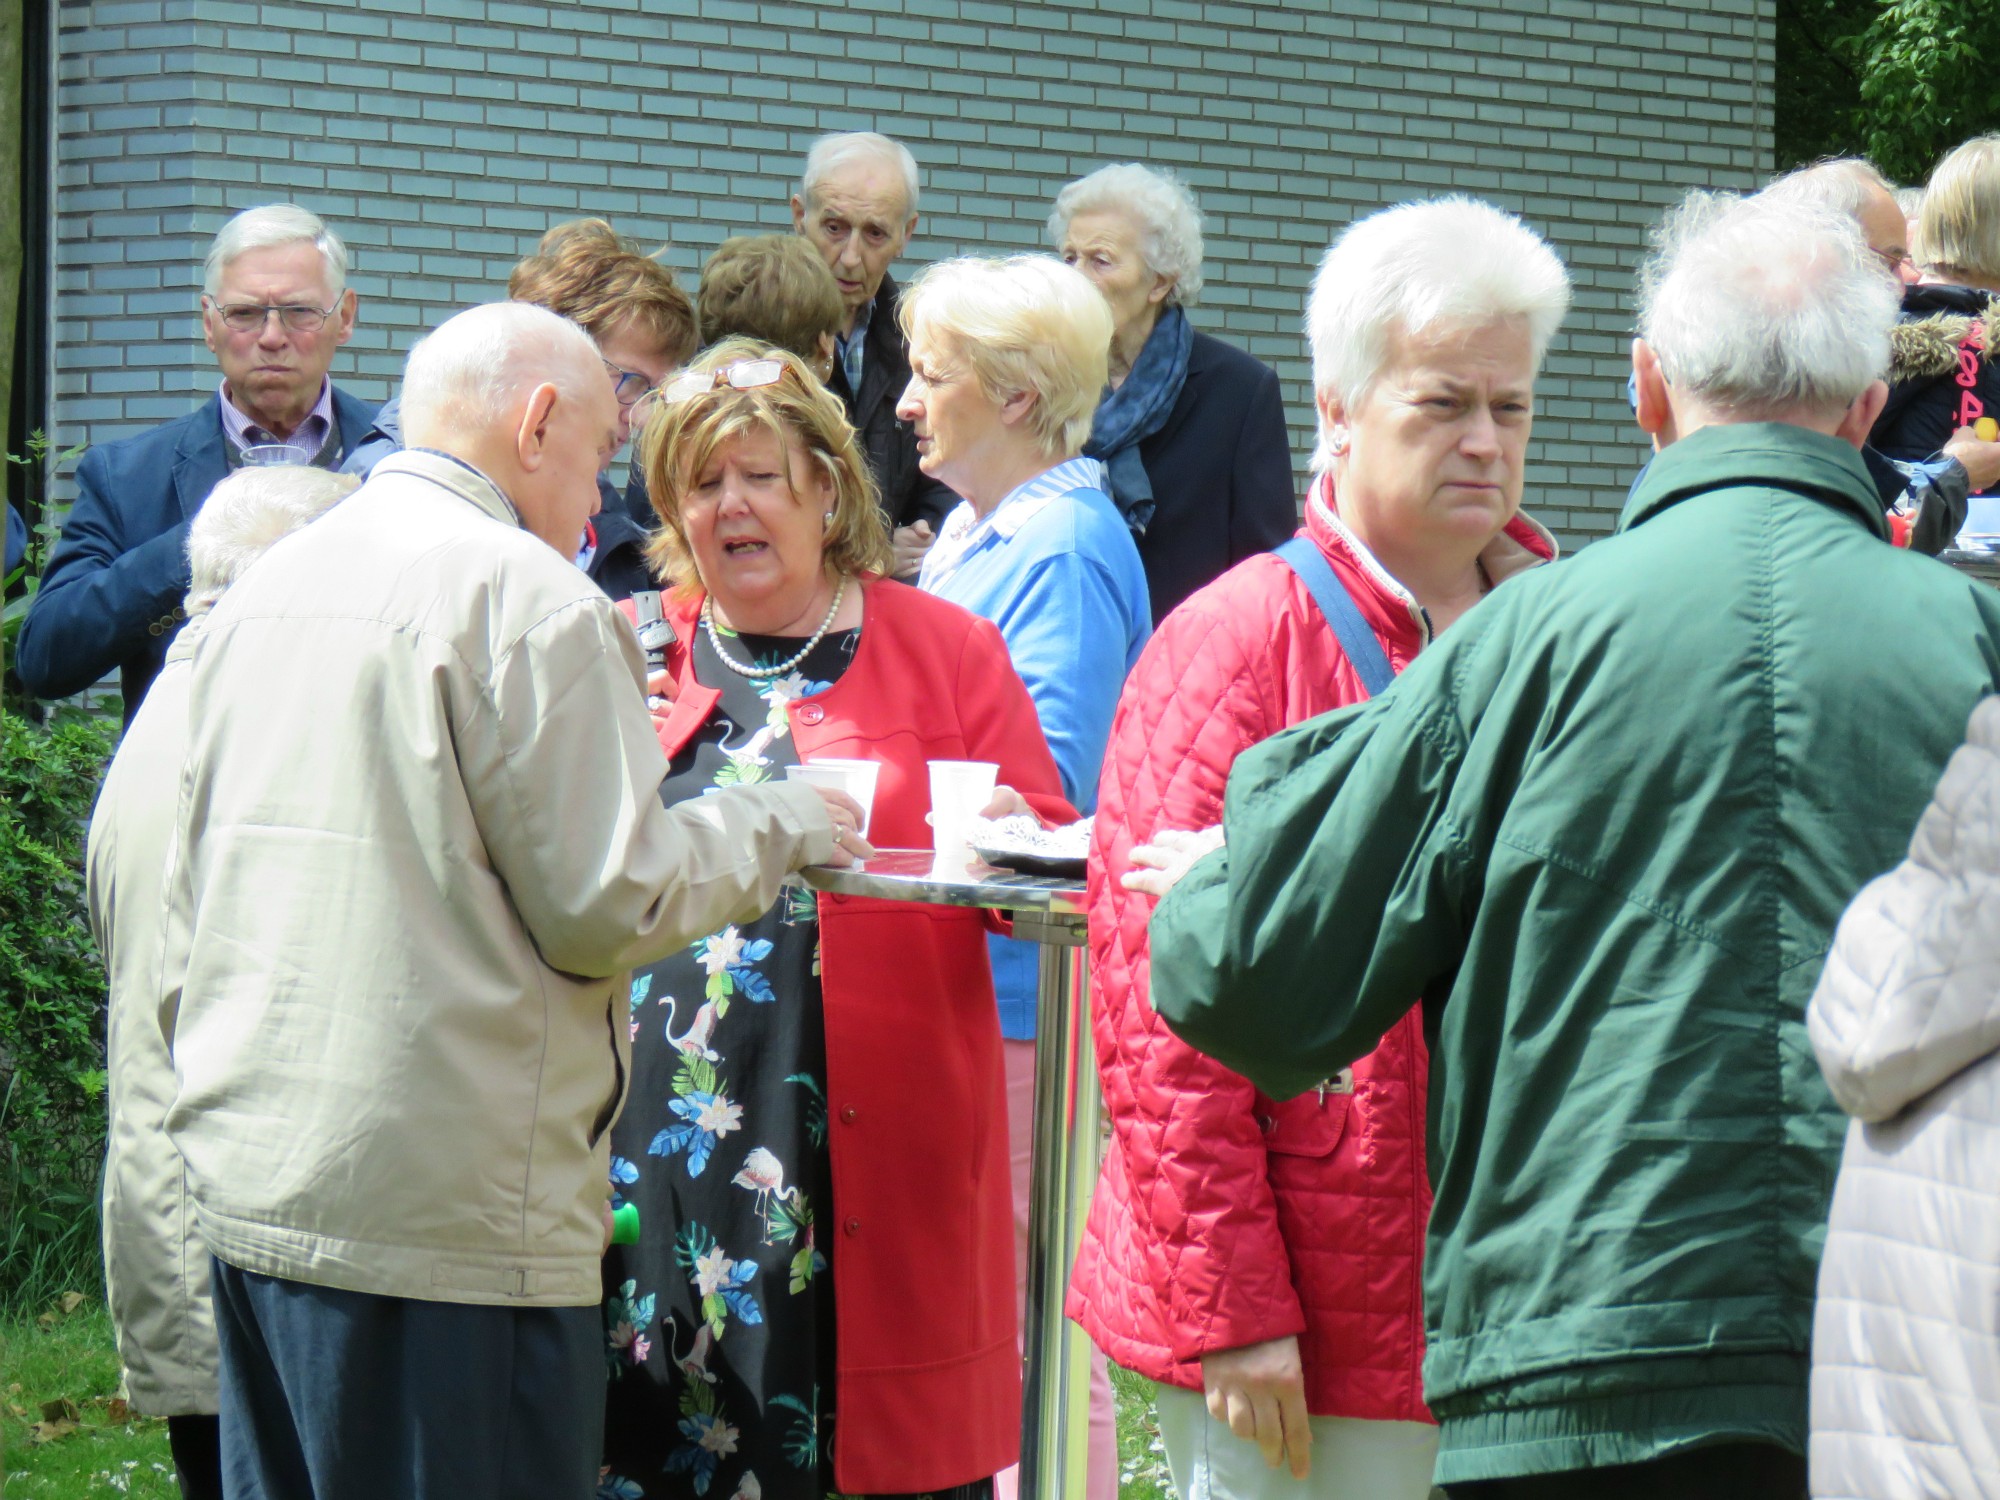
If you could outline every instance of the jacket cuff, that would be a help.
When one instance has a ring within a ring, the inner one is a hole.
[[[826,804],[813,787],[800,781],[771,783],[766,789],[776,798],[782,823],[796,841],[797,856],[792,862],[794,868],[827,863],[834,851],[833,828]]]

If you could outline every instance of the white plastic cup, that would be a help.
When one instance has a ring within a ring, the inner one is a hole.
[[[931,797],[931,820],[934,850],[941,853],[968,849],[974,826],[993,795],[999,769],[996,763],[962,761],[928,760]]]
[[[872,817],[872,807],[880,766],[879,762],[859,759],[821,758],[808,763],[794,764],[786,768],[786,779],[840,791],[851,797],[862,809],[860,832],[863,838],[867,838]]]
[[[271,443],[245,447],[240,454],[241,463],[247,467],[272,467],[309,466],[314,455],[302,447],[287,443]]]

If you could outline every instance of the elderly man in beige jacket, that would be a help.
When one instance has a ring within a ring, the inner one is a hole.
[[[220,1345],[223,1469],[231,1500],[571,1500],[594,1491],[604,1389],[599,1287],[609,1136],[627,1076],[629,1025],[615,975],[768,907],[790,870],[862,850],[855,805],[796,783],[733,789],[670,810],[657,795],[667,768],[643,700],[643,656],[625,619],[570,561],[597,498],[597,472],[617,447],[616,402],[597,348],[573,325],[541,309],[502,303],[458,314],[412,351],[403,381],[406,450],[382,462],[353,498],[264,559],[214,610],[195,657],[169,921],[172,943],[163,1009],[180,1087],[167,1125],[186,1162],[211,1272]]]
[[[356,487],[357,480],[315,467],[241,468],[217,484],[188,528],[187,626],[176,636],[107,773],[90,825],[87,847],[89,916],[110,979],[107,1021],[109,1142],[103,1180],[103,1246],[109,1303],[129,1401],[138,1412],[165,1419],[183,1500],[220,1500],[216,1342],[209,1298],[207,1250],[194,1234],[184,1166],[162,1128],[176,1083],[157,1015],[162,955],[162,873],[174,831],[177,790],[185,751],[191,660],[207,613],[225,590],[275,542],[311,521]]]

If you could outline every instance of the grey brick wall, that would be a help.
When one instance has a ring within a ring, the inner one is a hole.
[[[1065,180],[1114,159],[1174,167],[1195,187],[1208,218],[1208,285],[1196,322],[1270,361],[1284,379],[1301,467],[1310,450],[1309,372],[1298,322],[1313,265],[1338,228],[1377,205],[1458,188],[1515,208],[1556,242],[1577,279],[1576,309],[1550,357],[1531,457],[1530,507],[1575,542],[1607,529],[1639,454],[1622,389],[1631,275],[1648,223],[1686,185],[1748,186],[1771,165],[1771,0],[1690,0],[1642,5],[1573,0],[1419,3],[1402,0],[849,0],[572,0],[543,4],[488,0],[76,0],[61,7],[58,179],[58,431],[103,441],[189,409],[216,380],[197,328],[198,264],[209,234],[236,208],[290,196],[327,215],[353,246],[362,322],[335,375],[371,397],[386,394],[411,337],[459,306],[497,295],[512,264],[550,223],[588,212],[657,243],[690,282],[707,250],[729,234],[788,225],[785,199],[805,144],[823,129],[880,128],[909,142],[924,169],[923,229],[910,258],[1040,246],[1048,201]]]

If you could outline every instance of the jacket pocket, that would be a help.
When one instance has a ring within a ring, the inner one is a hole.
[[[1323,1157],[1331,1154],[1339,1144],[1353,1100],[1352,1072],[1343,1069],[1341,1074],[1298,1097],[1279,1103],[1259,1094],[1256,1103],[1256,1118],[1263,1134],[1263,1142],[1267,1153],[1303,1157]]]

